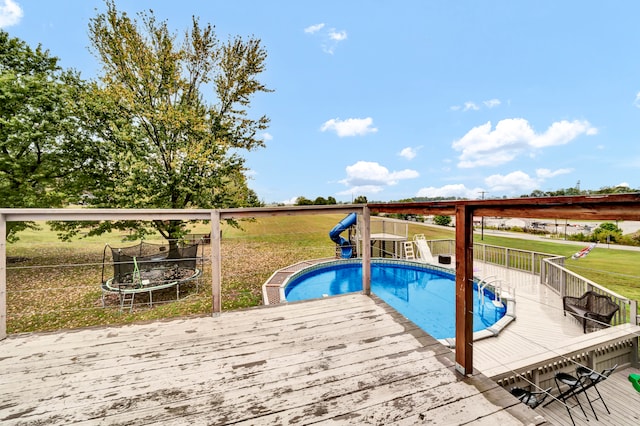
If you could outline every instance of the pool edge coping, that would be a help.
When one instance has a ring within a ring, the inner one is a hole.
[[[333,264],[356,263],[362,263],[362,258],[346,259],[322,258],[320,259],[312,259],[299,262],[280,269],[274,272],[262,286],[263,298],[263,304],[266,305],[288,303],[284,294],[284,290],[289,281],[306,272]],[[516,319],[515,308],[515,294],[512,295],[502,296],[501,299],[506,306],[506,311],[503,317],[491,326],[479,331],[473,333],[473,341],[475,341],[498,336],[501,331]],[[455,277],[455,268],[448,267],[444,267],[438,264],[404,259],[372,258],[371,260],[372,264],[387,262],[420,266],[428,265],[434,267],[439,271],[452,273]],[[455,338],[447,338],[443,339],[436,339],[443,345],[452,349],[455,348]],[[478,277],[474,276],[474,283],[482,280]],[[495,288],[492,289],[495,294]]]

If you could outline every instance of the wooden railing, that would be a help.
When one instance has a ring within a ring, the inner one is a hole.
[[[483,262],[538,275],[541,273],[541,260],[544,259],[557,257],[557,255],[510,248],[479,243],[474,243],[473,247],[474,255],[474,259]],[[455,252],[455,240],[444,239],[442,240],[430,240],[428,243],[433,255],[444,254],[450,254]]]
[[[6,250],[7,222],[46,221],[119,221],[123,220],[142,221],[156,221],[171,220],[194,221],[204,220],[210,223],[209,241],[211,248],[210,265],[211,275],[212,313],[216,314],[222,311],[221,290],[221,271],[220,224],[221,220],[266,217],[282,215],[337,214],[359,213],[365,219],[361,220],[366,228],[364,235],[364,244],[369,244],[369,213],[364,205],[333,205],[329,206],[303,206],[283,207],[243,208],[215,210],[193,209],[176,210],[172,209],[0,209],[0,340],[7,337],[7,263]],[[363,271],[363,289],[368,290],[368,271]],[[365,254],[367,263],[369,255],[367,251]]]
[[[540,283],[550,288],[562,297],[566,295],[578,297],[588,291],[592,291],[610,297],[620,308],[611,321],[612,325],[628,323],[635,324],[640,324],[640,318],[637,301],[631,300],[612,291],[569,270],[564,267],[565,257],[552,254],[510,248],[479,243],[474,243],[474,259],[483,262],[540,276]],[[455,247],[455,240],[442,239],[444,240],[432,240],[428,242],[433,255],[454,253]]]
[[[627,323],[638,324],[637,302],[620,295],[600,285],[569,270],[564,267],[564,257],[557,257],[543,259],[541,264],[542,268],[542,272],[540,275],[541,283],[549,287],[561,296],[569,296],[578,297],[589,291],[608,296],[611,300],[619,306],[619,310],[614,316],[611,321],[612,325]]]

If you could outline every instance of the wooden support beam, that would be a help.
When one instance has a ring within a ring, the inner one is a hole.
[[[361,230],[362,236],[362,242],[361,246],[362,254],[362,283],[363,293],[366,295],[370,295],[371,291],[371,258],[370,235],[370,210],[365,205],[362,212],[362,226]]]
[[[221,283],[222,279],[221,268],[221,244],[220,221],[220,211],[215,210],[210,213],[211,231],[210,237],[211,257],[212,310],[214,315],[218,314],[222,311],[221,294]]]
[[[455,349],[456,371],[466,376],[472,374],[473,368],[473,209],[465,205],[457,205],[456,210],[456,329],[455,336],[456,342]]]
[[[7,310],[6,297],[7,285],[6,262],[7,258],[6,253],[6,239],[7,235],[6,218],[4,214],[0,214],[0,340],[7,338]]]

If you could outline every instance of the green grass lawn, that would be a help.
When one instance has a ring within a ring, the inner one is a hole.
[[[623,250],[617,249],[612,245],[608,249],[606,245],[598,245],[585,257],[578,259],[571,259],[572,255],[589,244],[585,242],[583,246],[543,241],[491,236],[485,235],[482,241],[476,236],[474,242],[525,250],[561,255],[567,257],[565,264],[566,268],[629,299],[640,300],[640,251]]]
[[[204,272],[200,287],[186,286],[180,301],[176,302],[174,290],[154,296],[154,300],[161,302],[150,309],[142,304],[132,312],[121,313],[111,299],[108,309],[102,308],[100,284],[103,276],[102,262],[105,245],[128,246],[132,242],[123,242],[127,234],[117,233],[65,242],[58,241],[55,234],[43,224],[41,230],[22,232],[19,242],[7,245],[8,264],[7,273],[7,328],[9,333],[40,331],[132,322],[190,315],[208,314],[212,311],[209,262],[205,262]],[[326,215],[276,216],[240,222],[240,229],[222,224],[222,303],[224,311],[262,304],[261,287],[274,271],[302,260],[335,256],[335,246],[327,234],[345,215]],[[625,251],[596,247],[586,258],[566,261],[568,268],[628,298],[640,300],[640,289],[637,283],[640,272],[640,252]],[[581,247],[543,241],[534,241],[484,235],[482,243],[562,255],[569,257]],[[424,234],[427,239],[454,239],[454,230],[411,223],[407,226],[409,238],[418,233]],[[190,227],[193,233],[204,234],[211,230],[208,223],[196,223]],[[109,265],[105,271],[107,278],[111,274]],[[209,249],[205,247],[204,255],[209,256]],[[136,300],[144,303],[145,295]]]

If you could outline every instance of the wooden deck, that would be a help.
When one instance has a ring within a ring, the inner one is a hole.
[[[616,426],[627,425],[632,426],[640,424],[640,394],[632,386],[627,378],[629,373],[639,373],[638,369],[627,368],[616,372],[606,380],[597,385],[598,389],[611,413],[609,414],[600,400],[595,400],[592,404],[598,419],[597,422],[583,394],[579,398],[587,414],[586,418],[582,413],[579,407],[572,408],[572,415],[576,425],[593,425]],[[546,407],[540,405],[535,411],[547,419],[550,423],[560,426],[572,426],[571,419],[565,407],[559,402],[554,402]],[[597,396],[593,388],[587,391],[590,399],[594,400]]]
[[[486,376],[491,377],[495,374],[509,371],[509,365],[512,361],[536,355],[553,357],[555,349],[570,341],[579,340],[584,336],[581,324],[570,316],[563,316],[561,297],[547,287],[540,285],[538,276],[475,261],[474,268],[478,277],[496,276],[515,290],[516,304],[516,320],[512,322],[495,337],[474,342],[474,367]],[[616,398],[605,398],[612,414],[608,415],[602,406],[602,416],[596,404],[596,409],[601,425],[612,425],[640,424],[636,419],[640,411],[636,409],[639,396],[629,385],[626,378],[630,372],[640,373],[638,369],[627,368],[614,374],[608,382],[601,385]],[[558,402],[546,408],[539,408],[535,411],[542,415],[550,424],[571,425],[571,421],[564,406]],[[310,261],[303,264],[292,265],[291,270],[279,271],[278,280],[267,282],[278,288],[289,275],[316,262]],[[575,417],[577,424],[587,423],[579,412]],[[594,420],[593,415],[589,413],[591,425]]]
[[[505,364],[508,360],[520,358],[538,353],[550,352],[552,348],[569,339],[582,336],[583,332],[581,324],[570,316],[563,316],[561,297],[547,287],[539,284],[540,278],[535,275],[476,262],[477,274],[481,276],[496,276],[515,289],[516,307],[516,319],[500,332],[497,338],[490,338],[474,342],[474,366],[481,371],[499,371],[501,365]]]
[[[516,320],[508,325],[497,337],[474,342],[474,366],[489,378],[498,373],[509,371],[509,362],[536,355],[553,357],[557,349],[567,342],[582,340],[586,337],[583,332],[581,324],[570,316],[563,316],[561,297],[545,286],[539,285],[539,277],[529,274],[485,264],[477,263],[478,273],[482,276],[496,275],[516,289]],[[594,424],[609,426],[640,425],[640,394],[634,390],[627,378],[630,373],[640,373],[639,368],[627,368],[614,372],[610,378],[598,385],[611,414],[607,413],[601,401],[595,401],[593,405],[598,418],[597,423],[583,394],[580,398],[587,412],[587,419],[577,406],[572,411],[576,426]],[[564,405],[559,402],[555,402],[546,407],[539,407],[535,410],[551,424],[572,426],[572,422]],[[592,388],[588,392],[591,399],[598,396]],[[551,395],[557,395],[557,390],[553,387]]]
[[[480,373],[463,379],[454,371],[453,353],[399,315],[376,297],[353,294],[333,298],[224,313],[215,317],[201,317],[118,327],[84,329],[76,331],[11,336],[0,342],[0,421],[3,425],[80,424],[164,425],[203,424],[301,424],[320,423],[343,424],[448,424],[500,425],[541,424],[537,415]]]

